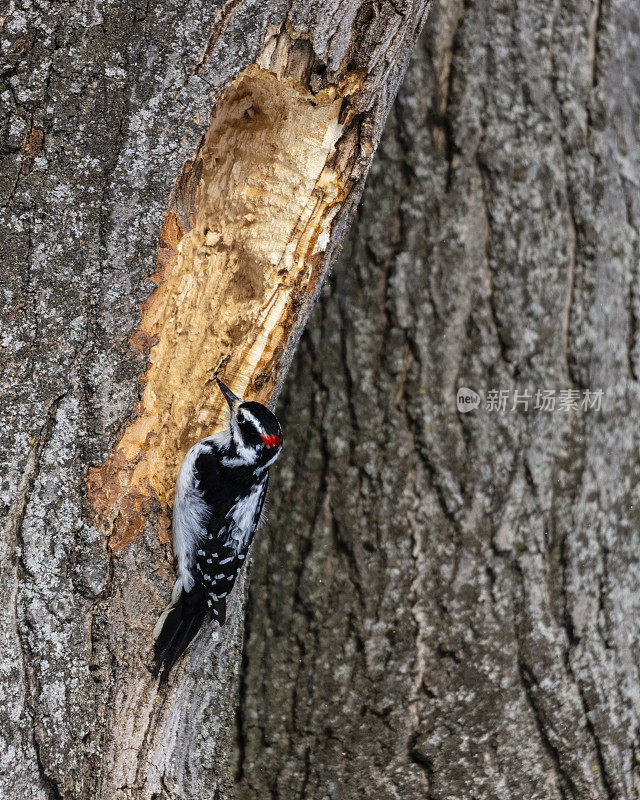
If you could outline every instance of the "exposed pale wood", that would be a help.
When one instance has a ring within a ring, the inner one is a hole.
[[[249,67],[218,97],[210,126],[197,155],[179,178],[162,233],[156,289],[146,302],[133,340],[150,353],[142,397],[117,444],[103,466],[91,471],[90,501],[112,530],[109,545],[119,549],[130,543],[144,528],[144,519],[154,499],[170,503],[180,463],[190,445],[219,428],[226,406],[212,376],[219,373],[236,394],[267,402],[277,381],[279,363],[326,266],[326,252],[332,242],[332,227],[354,184],[353,169],[360,161],[356,150],[363,146],[358,133],[361,121],[349,108],[348,100],[333,87],[313,93],[295,80],[258,67]]]

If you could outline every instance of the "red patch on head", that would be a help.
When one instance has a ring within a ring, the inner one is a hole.
[[[282,445],[282,438],[276,435],[261,435],[262,440],[263,438],[264,446],[268,448]]]

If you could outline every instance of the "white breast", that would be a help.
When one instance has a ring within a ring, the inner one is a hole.
[[[233,547],[236,553],[246,548],[250,538],[255,528],[255,518],[257,510],[264,488],[265,480],[260,480],[249,493],[231,508],[227,516],[229,523],[229,536],[225,546]]]

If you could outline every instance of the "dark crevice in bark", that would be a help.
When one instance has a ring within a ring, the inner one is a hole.
[[[235,782],[237,783],[243,780],[245,771],[246,737],[245,701],[247,690],[248,659],[245,645],[242,652],[240,667],[238,696],[235,721],[237,734],[236,741],[236,746],[238,751],[236,772],[234,778]],[[244,639],[245,643],[250,639],[251,631],[251,614],[247,613],[245,617],[244,634]]]
[[[483,162],[478,150],[475,154],[475,162],[478,172],[482,189],[482,206],[484,214],[485,229],[484,246],[484,266],[488,280],[489,290],[487,302],[493,329],[499,349],[501,362],[508,370],[512,362],[508,343],[504,335],[503,328],[497,303],[497,293],[494,286],[494,278],[492,264],[491,243],[493,235],[491,216],[487,199],[491,194],[491,178],[490,171]],[[479,141],[485,136],[483,132]]]
[[[547,730],[547,722],[544,714],[541,710],[535,695],[535,690],[537,686],[537,682],[531,669],[524,661],[520,655],[518,661],[518,667],[522,684],[542,742],[554,766],[558,778],[559,788],[563,798],[571,797],[577,800],[581,797],[581,793],[570,776],[563,767],[559,749],[551,743]]]
[[[198,76],[202,73],[203,69],[209,60],[215,46],[218,41],[223,30],[229,19],[233,13],[241,4],[243,0],[227,0],[220,9],[218,18],[214,24],[213,28],[205,47],[202,57],[195,66],[190,74],[184,81],[181,90],[186,86],[191,76],[194,75]]]
[[[417,765],[420,769],[424,771],[428,786],[432,785],[435,771],[431,760],[418,749],[415,742],[415,736],[414,738],[409,740],[407,754],[410,761]],[[431,800],[433,796],[430,791],[428,791],[424,796],[426,800]]]
[[[594,745],[599,768],[599,776],[604,786],[608,800],[615,800],[619,797],[619,793],[615,790],[609,779],[607,764],[604,757],[601,741],[595,730],[594,726],[590,718],[590,710],[583,692],[581,689],[580,694],[583,708],[586,727]]]
[[[591,84],[592,88],[596,88],[599,77],[599,62],[601,55],[601,40],[604,24],[604,13],[603,6],[608,0],[593,0],[592,20],[590,26],[590,31],[589,48],[592,55],[590,59],[591,65]]]

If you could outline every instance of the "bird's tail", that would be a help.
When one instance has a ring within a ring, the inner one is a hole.
[[[160,674],[160,682],[166,681],[170,671],[199,631],[207,613],[208,608],[204,591],[196,584],[189,592],[185,592],[179,580],[174,589],[171,603],[158,620],[154,630],[154,675]]]

